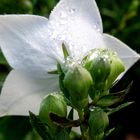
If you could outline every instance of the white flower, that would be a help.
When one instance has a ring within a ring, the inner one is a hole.
[[[48,71],[55,70],[57,62],[62,63],[64,59],[62,50],[61,46],[62,42],[66,42],[69,47],[67,48],[71,56],[75,59],[80,59],[93,48],[110,48],[118,53],[120,57],[124,62],[127,70],[138,60],[139,56],[137,53],[132,50],[126,45],[112,36],[103,33],[102,21],[95,0],[61,0],[54,9],[50,15],[49,20],[43,17],[30,15],[8,15],[0,16],[0,45],[3,53],[9,63],[14,70],[11,71],[4,84],[0,98],[0,115],[28,115],[29,110],[33,111],[34,113],[38,113],[39,105],[44,95],[50,92],[58,91],[59,89],[58,75],[52,75],[48,74]]]

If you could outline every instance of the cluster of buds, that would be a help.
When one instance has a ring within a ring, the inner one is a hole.
[[[109,90],[112,85],[115,81],[118,76],[125,70],[123,62],[118,58],[117,54],[112,51],[108,49],[94,49],[85,57],[81,63],[82,64],[76,64],[69,68],[65,73],[64,80],[62,81],[64,85],[64,89],[65,87],[68,94],[69,92],[70,99],[75,108],[82,109],[83,109],[88,106],[89,99],[88,101],[88,96],[90,96],[93,100],[97,100],[98,99],[102,96],[109,94]]]
[[[90,97],[93,99],[99,96],[103,96],[104,94],[108,94],[108,90],[109,90],[113,83],[116,79],[125,69],[123,62],[120,60],[116,53],[109,49],[94,49],[85,57],[83,61],[83,65],[90,73],[92,77],[93,81],[93,85],[92,89],[90,93]]]
[[[82,138],[86,140],[86,139],[93,140],[101,140],[105,137],[106,133],[106,129],[109,123],[109,113],[105,109],[121,101],[122,101],[122,95],[124,98],[124,94],[126,94],[126,90],[120,95],[110,93],[110,89],[117,78],[125,69],[123,62],[119,58],[116,53],[111,50],[107,49],[94,49],[86,56],[84,58],[79,64],[75,62],[72,66],[66,59],[66,63],[61,67],[59,64],[60,84],[61,90],[61,94],[50,94],[45,97],[41,104],[39,116],[41,120],[43,120],[50,128],[52,134],[55,135],[61,130],[60,127],[65,128],[69,128],[76,127],[80,126],[81,130]],[[72,109],[77,111],[79,115],[79,120],[73,120],[73,116],[73,112],[70,111],[69,115],[67,113],[67,106],[70,106]],[[66,69],[65,64],[68,64]],[[72,134],[67,131],[67,134]],[[67,117],[72,116],[71,118]],[[69,53],[64,53],[67,54]],[[120,109],[115,109],[118,110]],[[50,115],[51,112],[51,117]],[[65,129],[68,130],[70,129]]]

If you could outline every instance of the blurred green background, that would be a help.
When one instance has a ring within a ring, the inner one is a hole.
[[[133,49],[140,53],[140,0],[97,0],[98,5],[102,16],[104,28],[104,32],[111,34],[115,36],[127,44]],[[118,133],[119,130],[119,135],[122,131],[133,131],[140,134],[139,125],[140,127],[140,112],[139,108],[140,104],[140,92],[139,88],[140,78],[140,62],[137,62],[126,74],[123,78],[112,90],[112,91],[124,89],[133,79],[134,83],[133,86],[126,99],[128,101],[135,101],[134,105],[115,114],[111,117],[110,121],[112,127],[117,125],[118,131],[115,131],[112,136],[114,135],[113,140],[120,140]],[[50,12],[59,0],[0,0],[0,14],[33,14],[40,15],[48,17]],[[39,136],[34,132],[32,130],[29,121],[28,117],[5,117],[0,119],[0,140],[40,140]],[[10,68],[6,62],[0,50],[0,91],[2,86],[2,85],[6,76],[10,70]]]

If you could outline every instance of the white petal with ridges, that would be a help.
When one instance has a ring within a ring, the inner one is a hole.
[[[102,35],[101,37],[102,29],[102,23],[99,11],[95,2],[95,0],[61,0],[54,9],[51,14],[49,20],[48,25],[52,34],[51,33],[52,40],[56,40],[56,42],[63,42],[63,41],[67,43],[69,47],[68,49],[72,56],[76,57],[77,58],[82,57],[82,55],[86,53],[90,50],[94,48],[98,48],[103,47],[103,42],[101,41]]]
[[[125,44],[116,38],[110,35],[106,34],[104,34],[103,39],[104,37],[104,41],[106,45],[106,47],[107,47],[111,49],[116,52],[117,52],[118,56],[121,58],[125,65],[126,69],[126,71],[137,61],[140,59],[140,55],[134,51]]]
[[[37,114],[38,114],[40,103],[45,95],[46,95],[51,92],[54,92],[59,91],[59,87],[58,76],[54,75],[48,77],[50,78],[43,79],[41,80],[32,78],[21,72],[13,70],[8,76],[3,86],[0,98],[0,116],[7,115],[29,115],[28,112],[29,110]]]
[[[27,15],[3,15],[5,16],[0,16],[0,45],[3,52],[10,65],[15,69],[19,70],[28,71],[29,71],[35,75],[36,71],[39,77],[40,76],[45,77],[47,71],[55,68],[57,63],[54,56],[57,53],[53,47],[51,47],[50,42],[48,35],[48,21],[46,18],[37,16]]]
[[[96,0],[60,0],[60,1],[56,6],[52,12],[50,16],[50,18],[54,18],[52,17],[57,16],[64,18],[67,14],[67,16],[73,16],[73,15],[77,17],[77,18],[81,18],[87,21],[88,22],[89,22],[94,26],[95,26],[102,32],[103,32],[103,28],[102,21],[99,10],[95,1]]]

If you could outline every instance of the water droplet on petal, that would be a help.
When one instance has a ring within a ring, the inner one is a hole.
[[[66,24],[68,22],[65,20],[61,20],[60,23],[62,25]]]
[[[67,23],[67,13],[62,11],[60,14],[60,24],[63,25]]]
[[[98,27],[97,30],[99,33],[101,31]]]
[[[50,36],[51,39],[55,39],[57,36],[57,31],[56,33],[55,31],[51,33]]]
[[[61,12],[60,14],[60,18],[66,18],[67,16],[68,15],[64,12]]]
[[[101,31],[100,28],[99,29],[97,25],[94,25],[95,30],[99,32]]]
[[[74,14],[76,10],[77,9],[72,8],[69,10],[70,14]]]

